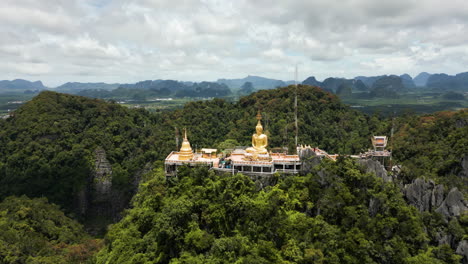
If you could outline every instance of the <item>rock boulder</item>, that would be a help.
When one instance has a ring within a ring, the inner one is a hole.
[[[430,211],[438,207],[442,204],[444,197],[444,189],[443,185],[436,185],[433,180],[426,181],[422,178],[418,178],[411,183],[404,186],[403,193],[409,204],[415,206],[420,211]]]
[[[455,216],[457,217],[461,215],[464,211],[468,210],[468,204],[464,199],[464,197],[462,193],[455,187],[456,188],[452,188],[445,199],[442,203],[435,211],[443,215],[447,219],[450,217]]]
[[[389,176],[385,168],[379,161],[370,159],[360,159],[359,158],[358,163],[366,168],[366,172],[370,173],[374,173],[377,177],[381,178],[386,182],[393,182],[393,177]]]
[[[462,264],[468,264],[468,241],[466,240],[462,240],[458,245],[458,246],[456,249],[456,253],[462,256],[463,257],[461,261]]]

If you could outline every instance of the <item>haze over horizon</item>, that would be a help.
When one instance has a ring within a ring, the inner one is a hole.
[[[360,75],[400,74],[407,73],[414,76],[421,72],[454,74],[467,71],[468,59],[468,6],[462,0],[436,1],[384,1],[360,0],[341,2],[329,1],[255,1],[185,0],[181,1],[147,0],[128,1],[124,0],[53,0],[49,1],[5,0],[0,3],[0,58],[0,79],[15,79],[42,80],[46,86],[54,87],[69,81],[90,82],[129,83],[150,79],[173,79],[187,81],[213,81],[219,78],[242,78],[250,74],[284,80],[293,80],[295,63],[299,64],[299,81],[313,75],[320,80],[327,77],[354,77]]]

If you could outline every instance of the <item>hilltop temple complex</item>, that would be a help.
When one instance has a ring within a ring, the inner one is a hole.
[[[217,155],[217,149],[206,148],[202,148],[200,153],[194,152],[187,137],[187,132],[185,129],[184,138],[180,150],[171,152],[165,160],[165,172],[167,177],[177,176],[178,167],[183,166],[195,167],[196,166],[204,166],[219,172],[234,173],[241,173],[252,176],[270,175],[277,173],[296,174],[300,172],[303,164],[300,157],[311,154],[320,158],[326,158],[335,161],[339,155],[335,154],[329,154],[325,151],[317,147],[305,146],[302,145],[297,147],[297,155],[289,155],[286,153],[274,153],[268,150],[268,136],[263,133],[263,127],[261,123],[262,116],[259,111],[256,117],[257,121],[255,132],[252,136],[252,147],[237,147],[227,156]],[[383,158],[390,157],[391,153],[385,149],[387,142],[387,137],[383,136],[374,136],[372,139],[374,149],[358,155],[351,155],[352,158],[367,159],[377,157]]]
[[[185,165],[190,166],[206,166],[215,170],[235,173],[239,172],[247,175],[272,174],[277,172],[292,173],[296,173],[300,171],[301,167],[301,163],[298,155],[288,155],[285,153],[273,153],[268,151],[268,136],[263,133],[263,127],[261,123],[262,116],[259,112],[257,115],[257,123],[254,134],[252,136],[252,146],[247,148],[235,148],[229,156],[225,157],[221,157],[216,156],[217,149],[202,149],[200,153],[193,153],[185,131],[185,136],[180,151],[176,152],[174,151],[169,154],[165,161],[165,171],[167,176],[177,176],[177,167]]]

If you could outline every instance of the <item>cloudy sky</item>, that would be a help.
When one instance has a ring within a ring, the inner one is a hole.
[[[327,77],[353,77],[359,75],[399,74],[408,73],[413,76],[422,71],[434,73],[443,72],[451,74],[468,71],[468,3],[464,0],[297,0],[113,0],[0,0],[0,79],[15,79],[42,80],[46,86],[54,87],[68,81],[92,82],[127,83],[150,79],[172,79],[192,81],[213,80],[220,78],[241,78],[251,74],[286,80],[294,79],[294,65],[299,64],[299,80],[314,75],[320,80]]]

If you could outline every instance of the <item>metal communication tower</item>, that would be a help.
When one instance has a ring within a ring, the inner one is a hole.
[[[297,82],[298,68],[296,63],[295,70],[295,146],[297,149],[298,143],[298,113],[297,96],[297,91],[298,87]]]

